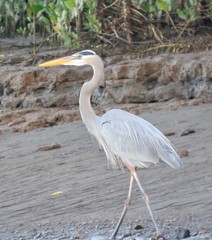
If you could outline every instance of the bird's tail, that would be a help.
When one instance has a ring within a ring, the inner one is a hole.
[[[166,163],[173,168],[176,169],[182,168],[184,164],[183,163],[180,157],[172,146],[165,146],[165,148],[163,148],[163,150],[158,153],[160,158],[160,160],[161,160]]]

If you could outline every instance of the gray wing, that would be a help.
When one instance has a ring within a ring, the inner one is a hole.
[[[98,118],[98,131],[101,138],[100,144],[102,145],[108,157],[111,161],[114,166],[120,159],[129,162],[132,166],[141,167],[148,167],[155,164],[159,163],[159,161],[163,161],[169,165],[174,168],[180,168],[183,164],[180,158],[174,149],[171,143],[158,129],[148,122],[141,118],[122,110],[116,109],[106,112],[102,117]]]

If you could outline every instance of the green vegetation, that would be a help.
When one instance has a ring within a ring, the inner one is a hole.
[[[91,0],[52,0],[0,0],[0,36],[7,37],[13,37],[17,35],[31,36],[35,46],[36,40],[36,36],[42,36],[44,44],[47,41],[60,43],[63,46],[70,46],[76,48],[83,44],[90,43],[97,45],[102,43],[109,44],[117,44],[121,42],[128,44],[135,44],[142,41],[153,39],[163,44],[165,39],[178,38],[194,35],[201,32],[212,32],[212,0],[177,0],[117,0],[113,1],[109,0],[104,1],[102,0],[97,1]]]

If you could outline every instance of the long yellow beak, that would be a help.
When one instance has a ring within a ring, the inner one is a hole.
[[[66,64],[71,61],[70,60],[69,58],[60,58],[58,59],[57,59],[45,62],[41,64],[39,64],[39,66],[44,67],[54,66]]]

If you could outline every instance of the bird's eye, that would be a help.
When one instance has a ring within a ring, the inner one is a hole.
[[[79,53],[75,55],[79,58],[82,58],[83,56],[83,55]]]
[[[70,56],[66,57],[68,58],[75,59],[81,59],[83,55],[79,53],[75,53],[77,54],[74,54]]]

